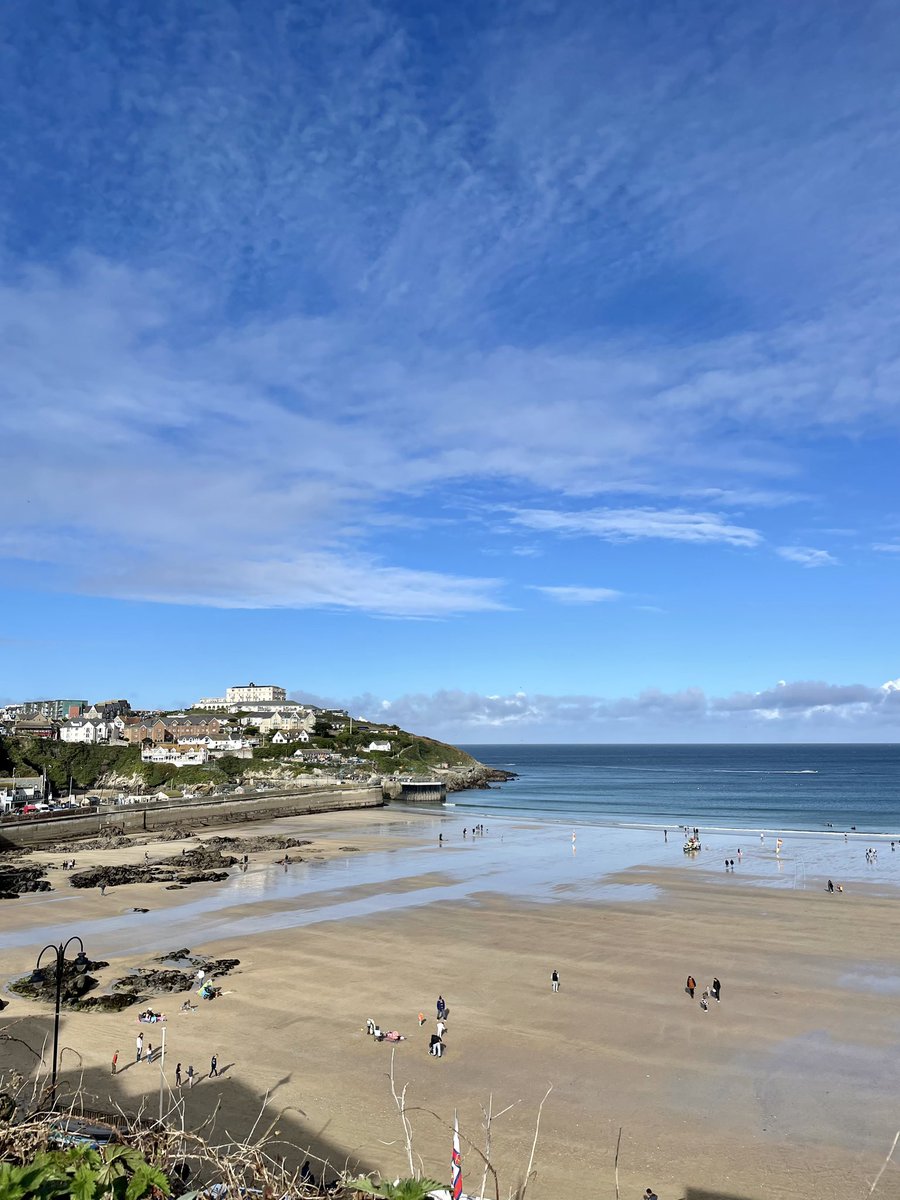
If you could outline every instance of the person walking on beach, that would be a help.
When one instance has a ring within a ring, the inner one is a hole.
[[[211,1063],[209,1075],[210,1078],[216,1077],[218,1076],[217,1065],[217,1057],[214,1053],[211,1058]]]
[[[446,1003],[442,995],[439,995],[436,1002],[436,1014],[438,1019],[442,1019],[445,1015],[446,1011]]]
[[[152,1062],[153,1054],[154,1053],[152,1044],[148,1042],[145,1057],[145,1061],[148,1065]]]
[[[192,1088],[194,1083],[194,1069],[192,1065],[188,1065],[187,1078],[189,1088]]]
[[[436,1031],[439,1037],[442,1039],[446,1031],[447,1027],[443,1020],[439,1020],[436,1024]]]
[[[138,1064],[141,1060],[143,1047],[143,1033],[138,1033],[136,1040],[136,1061]]]
[[[558,971],[555,968],[551,973],[551,988],[554,993],[559,991],[560,980]]]
[[[694,998],[694,995],[696,986],[696,982],[693,976],[689,975],[686,982],[686,990],[688,991],[690,998]]]
[[[442,1056],[443,1048],[443,1043],[441,1038],[436,1033],[430,1036],[429,1053],[438,1057]]]
[[[100,891],[101,897],[105,896],[106,885],[105,883],[101,883],[100,887]]]
[[[182,1070],[181,1063],[177,1062],[175,1070],[175,1086],[180,1089],[182,1085]]]
[[[704,1012],[708,1011],[708,993],[704,992],[701,998],[700,1003],[700,1007]]]
[[[718,978],[714,977],[712,984],[712,994],[717,1003],[720,1002],[721,984]]]
[[[116,1050],[112,1057],[111,1070],[111,1074],[115,1075],[117,1072],[118,1050]]]

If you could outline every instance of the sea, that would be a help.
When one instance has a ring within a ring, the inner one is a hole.
[[[368,852],[291,865],[255,863],[214,888],[190,889],[173,908],[161,905],[143,913],[104,903],[92,919],[79,915],[79,932],[95,951],[110,955],[158,950],[166,944],[198,945],[221,939],[401,911],[432,904],[481,903],[487,894],[549,905],[561,901],[650,901],[662,895],[657,884],[622,874],[635,867],[713,874],[725,885],[823,891],[829,878],[849,892],[860,886],[891,896],[900,895],[900,749],[895,745],[790,745],[469,745],[464,748],[481,762],[517,773],[517,778],[487,789],[453,793],[441,807],[392,803],[387,809],[280,819],[260,831],[354,841],[365,837]],[[21,897],[8,911],[30,919],[0,929],[0,952],[59,940],[70,933],[69,909],[84,902],[77,891],[59,887],[52,893]],[[700,827],[702,851],[685,855],[680,826]]]
[[[854,831],[900,836],[900,744],[687,745],[493,744],[461,747],[483,764],[517,773],[517,778],[484,791],[453,794],[451,799],[459,809],[552,821],[664,827],[697,826],[706,829],[821,833]]]

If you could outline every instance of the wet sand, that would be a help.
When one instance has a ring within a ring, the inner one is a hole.
[[[534,1199],[613,1194],[613,1159],[620,1126],[620,1194],[640,1197],[649,1185],[665,1200],[687,1196],[691,1187],[742,1200],[810,1194],[828,1200],[865,1195],[898,1129],[895,1074],[900,1045],[897,863],[889,858],[876,876],[859,867],[862,848],[785,845],[780,865],[770,849],[747,848],[740,871],[724,873],[718,844],[696,861],[642,832],[579,829],[574,856],[568,830],[496,821],[486,838],[463,843],[455,816],[389,811],[276,821],[268,831],[314,837],[324,861],[287,871],[257,855],[244,879],[168,892],[156,885],[66,896],[64,920],[54,915],[54,895],[7,903],[2,910],[0,966],[4,977],[30,969],[41,942],[27,939],[55,927],[83,935],[92,956],[112,956],[108,977],[149,957],[128,951],[128,921],[153,920],[131,943],[148,941],[160,953],[180,945],[241,959],[240,971],[223,979],[223,998],[179,1014],[181,995],[156,1002],[168,1014],[166,1080],[171,1085],[177,1060],[205,1076],[213,1051],[226,1073],[183,1094],[187,1121],[199,1121],[220,1101],[219,1131],[247,1126],[267,1091],[273,1104],[303,1110],[283,1119],[293,1141],[326,1143],[392,1174],[404,1172],[404,1148],[386,1074],[392,1051],[363,1033],[367,1016],[410,1037],[395,1049],[396,1079],[409,1087],[417,1148],[429,1173],[445,1179],[450,1145],[445,1125],[458,1107],[463,1134],[481,1142],[481,1104],[517,1105],[494,1124],[494,1152],[505,1194],[528,1159],[537,1106],[549,1085],[530,1194]],[[81,1063],[101,1079],[114,1049],[128,1063],[139,1027],[154,1044],[159,1027],[137,1025],[133,1010],[117,1014],[64,1014],[64,1070]],[[119,1073],[113,1089],[128,1106],[156,1102],[159,1068],[142,1064]],[[36,1035],[47,1028],[46,1012],[13,997],[0,1026]],[[450,1004],[446,1055],[436,1060],[425,1052],[439,991]],[[689,971],[702,988],[719,975],[723,1001],[705,1012],[683,992]],[[891,1165],[874,1196],[900,1194],[900,1169]],[[843,896],[825,894],[822,867],[851,883]],[[152,913],[101,916],[106,901],[125,907],[126,900]],[[482,1178],[474,1153],[464,1153],[467,1191]],[[203,937],[182,937],[186,909]],[[550,990],[551,968],[561,972],[561,992]],[[161,853],[179,853],[181,843],[165,843]]]

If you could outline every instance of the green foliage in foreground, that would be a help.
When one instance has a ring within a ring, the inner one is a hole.
[[[380,1197],[384,1200],[426,1200],[431,1192],[444,1186],[437,1181],[428,1179],[414,1179],[410,1178],[399,1180],[395,1183],[386,1182],[375,1183],[365,1176],[349,1181],[348,1187],[375,1197]]]
[[[0,1200],[56,1200],[63,1197],[71,1197],[75,1200],[140,1200],[151,1195],[170,1195],[170,1187],[165,1175],[147,1162],[138,1151],[121,1145],[110,1145],[98,1150],[80,1147],[38,1153],[31,1162],[20,1166],[4,1162],[0,1164]]]

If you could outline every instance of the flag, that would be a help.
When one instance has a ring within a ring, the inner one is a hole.
[[[458,1118],[455,1111],[454,1116],[454,1127],[453,1146],[451,1160],[451,1184],[450,1189],[452,1200],[460,1200],[462,1193],[462,1183],[461,1160],[458,1127]]]

